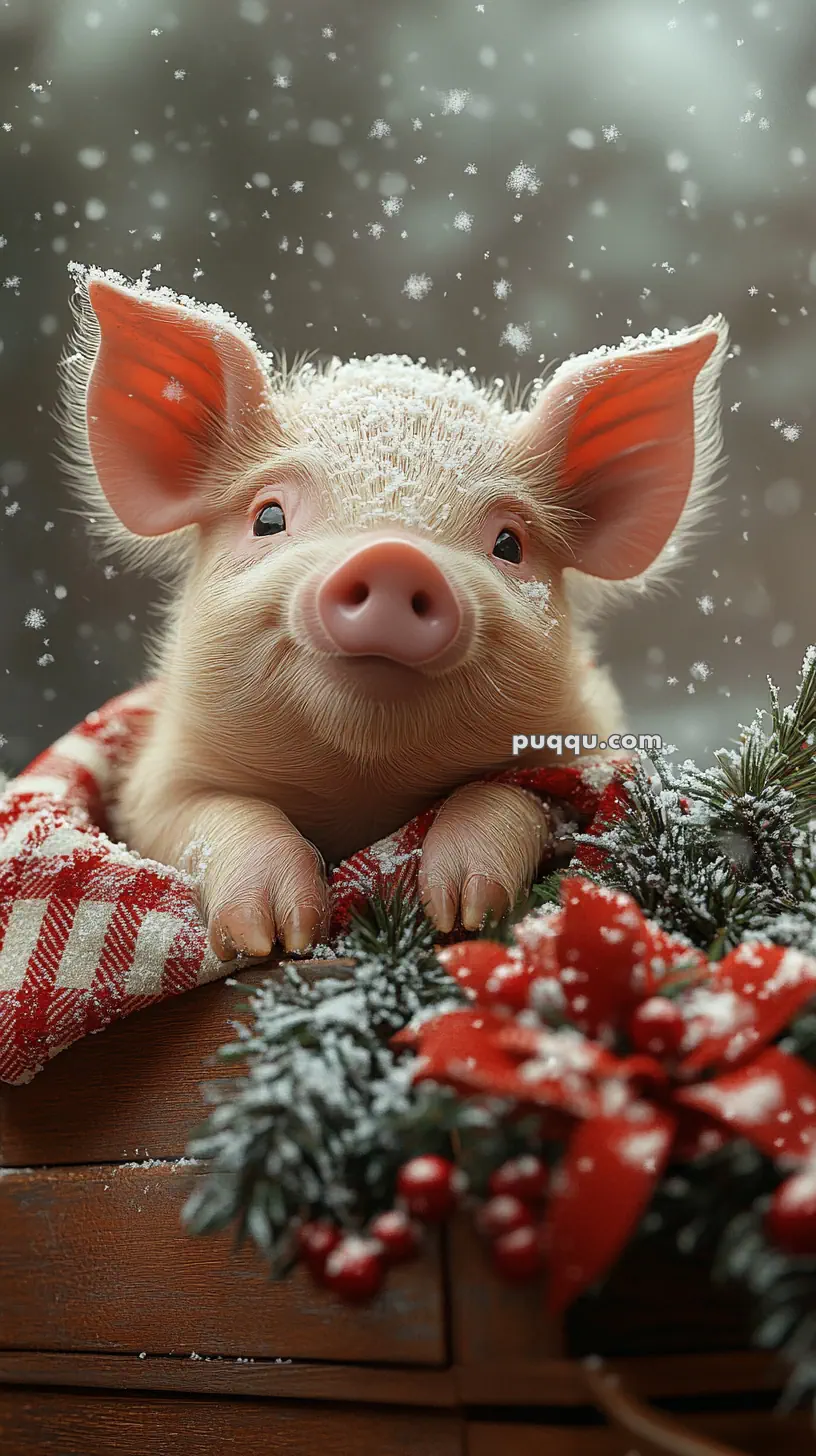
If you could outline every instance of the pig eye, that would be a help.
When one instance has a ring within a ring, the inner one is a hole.
[[[286,529],[285,515],[282,508],[278,503],[274,502],[265,506],[259,513],[254,522],[253,531],[254,536],[268,536],[278,534]]]
[[[522,560],[522,548],[521,543],[513,531],[505,529],[499,533],[491,554],[497,558],[515,564],[520,564]]]

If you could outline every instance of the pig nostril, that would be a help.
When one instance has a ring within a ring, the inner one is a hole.
[[[350,586],[347,595],[347,601],[349,605],[361,605],[369,597],[369,589],[367,584],[362,581],[357,581]]]
[[[431,603],[430,598],[426,592],[422,591],[418,591],[412,596],[411,605],[414,613],[420,618],[425,616],[430,611]]]

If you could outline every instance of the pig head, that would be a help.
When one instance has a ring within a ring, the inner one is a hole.
[[[425,843],[420,881],[428,913],[441,930],[479,926],[488,911],[498,915],[534,876],[552,826],[547,807],[519,789],[472,782],[510,763],[514,732],[607,734],[623,727],[617,693],[593,660],[587,618],[605,599],[641,588],[674,566],[705,501],[720,454],[718,380],[728,341],[721,317],[672,335],[657,334],[567,361],[523,403],[470,378],[392,355],[287,369],[259,350],[248,330],[219,309],[93,269],[76,269],[78,335],[64,363],[63,410],[73,483],[87,507],[95,534],[170,585],[163,630],[151,648],[150,671],[157,681],[156,714],[121,786],[116,830],[134,850],[195,874],[213,947],[222,958],[267,955],[277,939],[290,951],[304,950],[322,933],[326,914],[325,865],[390,832],[443,794],[450,794]]]

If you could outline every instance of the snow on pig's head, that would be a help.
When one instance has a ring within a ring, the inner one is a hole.
[[[158,665],[181,712],[206,722],[211,744],[230,741],[229,757],[250,756],[287,732],[358,759],[436,764],[461,773],[507,760],[514,731],[609,731],[618,724],[592,722],[590,672],[576,629],[575,605],[587,583],[639,586],[676,560],[677,547],[698,515],[719,456],[718,378],[728,342],[721,317],[675,334],[647,337],[567,361],[521,410],[498,389],[396,356],[279,369],[230,315],[91,268],[77,271],[80,322],[76,350],[66,363],[66,410],[76,483],[100,531],[137,561],[172,567],[179,584]]]

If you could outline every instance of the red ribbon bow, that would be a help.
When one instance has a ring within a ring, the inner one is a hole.
[[[767,1155],[797,1167],[816,1147],[816,1072],[801,1059],[769,1044],[816,993],[816,961],[792,949],[747,941],[716,964],[680,936],[668,934],[646,918],[632,897],[573,876],[562,881],[560,907],[536,912],[518,924],[511,948],[482,938],[446,947],[439,955],[454,979],[470,993],[473,1003],[403,1029],[394,1041],[419,1053],[415,1078],[451,1085],[462,1095],[498,1096],[543,1113],[543,1135],[564,1135],[567,1147],[554,1176],[543,1231],[549,1266],[548,1306],[557,1314],[610,1267],[632,1234],[670,1159],[682,1161],[740,1135]],[[626,1055],[616,1050],[640,1003],[668,992],[683,1021],[676,1056]]]

